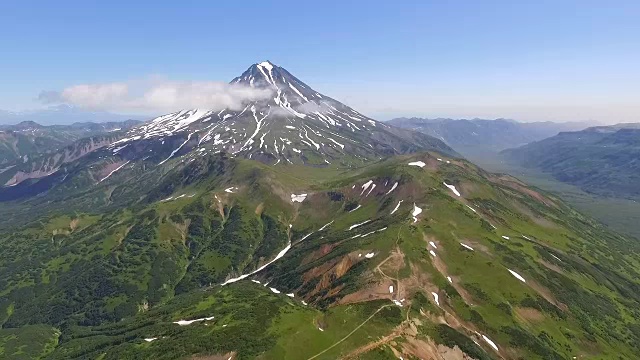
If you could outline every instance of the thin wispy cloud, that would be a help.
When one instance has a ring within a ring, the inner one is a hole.
[[[269,98],[272,94],[272,89],[260,89],[238,84],[231,84],[219,81],[172,81],[156,75],[142,80],[96,84],[81,84],[70,86],[58,91],[42,91],[37,99],[44,104],[67,104],[93,110],[102,110],[116,112],[139,113],[157,113],[170,112],[182,109],[203,108],[216,110],[226,108],[234,110],[242,109],[247,102],[255,101]]]

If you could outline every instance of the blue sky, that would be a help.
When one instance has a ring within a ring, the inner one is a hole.
[[[9,0],[0,3],[0,109],[18,110],[44,106],[36,100],[41,90],[61,90],[75,85],[138,81],[156,77],[173,81],[229,81],[253,63],[268,59],[283,67],[319,91],[344,102],[366,114],[382,120],[397,116],[514,118],[520,120],[596,120],[604,122],[640,121],[640,1],[591,2],[587,1],[406,1],[400,2],[382,1],[183,1],[168,5],[158,1],[50,1]]]

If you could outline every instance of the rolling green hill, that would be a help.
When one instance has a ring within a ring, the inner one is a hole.
[[[97,123],[77,123],[69,125],[58,125],[44,126],[32,121],[24,121],[14,125],[0,125],[0,172],[16,163],[28,162],[32,158],[55,152],[80,139],[115,131],[126,130],[141,122],[133,120],[119,122]]]
[[[287,164],[273,166],[224,154],[178,157],[155,167],[140,159],[92,181],[90,163],[105,161],[99,151],[77,160],[70,177],[41,196],[1,205],[0,213],[24,220],[3,222],[0,244],[3,255],[0,259],[0,356],[57,359],[172,359],[196,356],[218,359],[319,359],[358,358],[365,359],[461,357],[463,353],[477,359],[635,358],[640,352],[640,295],[638,244],[613,233],[554,199],[511,178],[488,173],[465,161],[434,153],[396,156],[356,168],[319,168]]]

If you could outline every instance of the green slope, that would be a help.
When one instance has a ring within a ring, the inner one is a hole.
[[[3,330],[18,331],[39,323],[62,331],[48,358],[106,359],[187,358],[193,355],[243,359],[425,358],[466,353],[478,359],[636,358],[640,352],[640,268],[637,243],[613,233],[554,198],[527,187],[513,178],[487,173],[465,161],[428,153],[387,159],[356,169],[318,169],[286,165],[271,167],[257,162],[218,155],[198,157],[191,161],[173,160],[160,167],[146,168],[143,162],[132,163],[101,183],[81,186],[92,170],[86,169],[72,175],[71,182],[54,188],[42,197],[5,205],[4,213],[24,214],[38,206],[38,215],[24,223],[7,224],[0,236],[0,311]],[[281,255],[265,269],[223,287],[224,281],[252,272]],[[173,321],[214,317],[181,327]],[[292,202],[291,194],[307,194],[301,202]],[[424,161],[425,167],[409,166],[409,162]],[[443,183],[455,186],[459,197]],[[422,210],[413,220],[414,206]],[[519,281],[509,270],[526,279]],[[484,337],[496,343],[497,351]]]

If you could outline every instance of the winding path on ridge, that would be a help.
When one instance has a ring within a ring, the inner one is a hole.
[[[310,360],[315,359],[338,345],[343,342],[347,339],[374,317],[376,314],[385,308],[392,306],[392,304],[386,304],[388,305],[384,305],[379,308],[371,315],[348,334],[338,341],[324,350],[317,354],[307,359]]]
[[[396,289],[392,295],[392,299],[399,300],[398,298],[401,292],[400,284],[397,277],[397,272],[395,278],[386,274],[381,268],[387,261],[401,253],[400,248],[399,250],[398,244],[401,232],[404,225],[402,225],[398,231],[397,237],[395,243],[395,247],[391,254],[377,265],[375,269],[384,277],[391,280]]]

